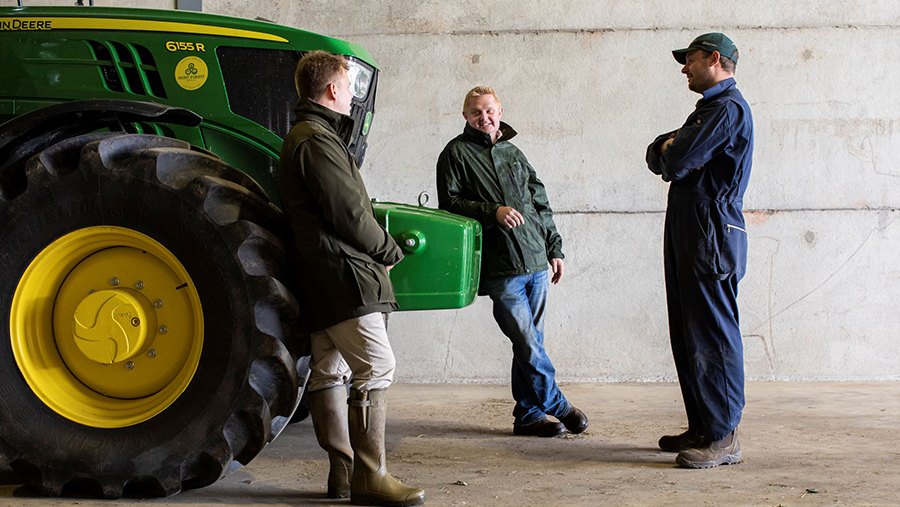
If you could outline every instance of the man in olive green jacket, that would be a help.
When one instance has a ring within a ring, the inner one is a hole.
[[[553,437],[564,432],[581,433],[588,427],[588,420],[582,411],[569,404],[555,382],[555,370],[544,348],[544,316],[548,283],[548,262],[553,272],[552,283],[557,284],[563,275],[564,265],[561,238],[556,229],[544,186],[522,152],[509,141],[517,134],[510,126],[500,121],[502,108],[495,92],[489,87],[475,87],[464,98],[463,115],[467,123],[463,133],[448,143],[437,162],[437,185],[440,208],[479,220],[484,226],[480,294],[491,296],[495,321],[512,343],[513,357],[511,385],[516,405],[514,412],[514,435]],[[560,422],[550,422],[545,415],[556,417]]]
[[[353,98],[345,58],[318,51],[305,55],[298,64],[295,80],[300,98],[296,111],[296,122],[284,141],[280,160],[279,179],[282,204],[289,221],[293,237],[289,248],[294,274],[294,287],[304,308],[311,343],[310,376],[307,386],[310,396],[310,409],[318,442],[329,454],[328,498],[350,497],[353,504],[407,506],[424,504],[424,491],[404,486],[386,472],[384,446],[385,392],[392,380],[395,361],[385,328],[384,315],[397,307],[387,270],[404,258],[400,249],[388,232],[376,222],[369,196],[348,146],[354,120],[349,116]],[[348,416],[346,387],[352,375]]]

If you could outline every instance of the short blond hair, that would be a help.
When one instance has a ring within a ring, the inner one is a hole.
[[[492,95],[497,102],[498,106],[501,106],[500,99],[492,88],[485,86],[477,86],[473,88],[466,94],[463,105],[463,111],[464,113],[469,100],[474,97],[485,95]]]
[[[316,101],[325,93],[331,83],[340,77],[342,73],[349,70],[349,65],[344,57],[317,50],[308,53],[302,57],[298,63],[295,73],[295,84],[300,98]]]

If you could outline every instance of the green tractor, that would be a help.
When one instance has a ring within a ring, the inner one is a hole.
[[[292,74],[303,52],[319,49],[346,56],[351,67],[356,128],[351,149],[361,165],[374,109],[378,70],[369,53],[357,45],[271,23],[189,12],[91,7],[0,7],[0,369],[0,460],[13,468],[30,487],[45,495],[61,495],[66,487],[114,499],[123,495],[164,496],[213,483],[251,460],[287,426],[299,404],[307,376],[308,341],[298,324],[304,310],[291,294],[277,186],[278,155],[297,99]],[[480,268],[480,225],[475,221],[419,206],[375,202],[376,215],[409,255],[391,274],[402,310],[457,308],[473,302]]]

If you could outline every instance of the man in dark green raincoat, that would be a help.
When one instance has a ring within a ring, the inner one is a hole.
[[[563,276],[564,265],[561,238],[556,229],[544,186],[522,152],[510,142],[517,132],[501,121],[502,107],[494,91],[487,87],[476,87],[468,92],[463,103],[464,132],[448,143],[437,162],[437,184],[440,208],[479,220],[484,228],[480,293],[492,297],[494,319],[512,343],[513,359],[511,377],[512,392],[516,403],[513,428],[515,435],[553,437],[565,432],[581,433],[588,427],[588,421],[584,413],[569,403],[555,382],[555,370],[544,348],[544,318],[548,285],[548,264],[554,273],[551,280],[555,285]],[[545,415],[555,416],[560,422],[549,421]]]
[[[293,236],[289,249],[295,275],[295,289],[306,313],[307,330],[311,333],[310,377],[307,386],[310,396],[310,409],[318,442],[328,452],[331,466],[328,482],[329,498],[350,497],[353,504],[407,506],[424,504],[424,491],[404,486],[386,472],[384,446],[385,392],[392,380],[395,361],[385,328],[384,315],[397,307],[387,271],[404,258],[400,249],[388,232],[376,222],[371,203],[353,156],[348,149],[354,120],[349,116],[353,98],[345,58],[318,51],[305,55],[298,64],[295,80],[300,98],[296,122],[284,141],[280,162],[279,179],[282,202]],[[351,379],[349,421],[346,385]]]

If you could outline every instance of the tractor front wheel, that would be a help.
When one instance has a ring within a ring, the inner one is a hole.
[[[24,193],[0,205],[0,333],[9,333],[0,353],[0,456],[39,493],[59,496],[67,485],[85,488],[110,499],[129,494],[167,496],[186,488],[209,485],[254,457],[285,427],[298,403],[297,357],[292,354],[298,306],[284,284],[285,247],[272,231],[281,219],[254,180],[209,154],[178,140],[158,136],[100,133],[66,139],[35,156],[26,165],[27,186]]]

